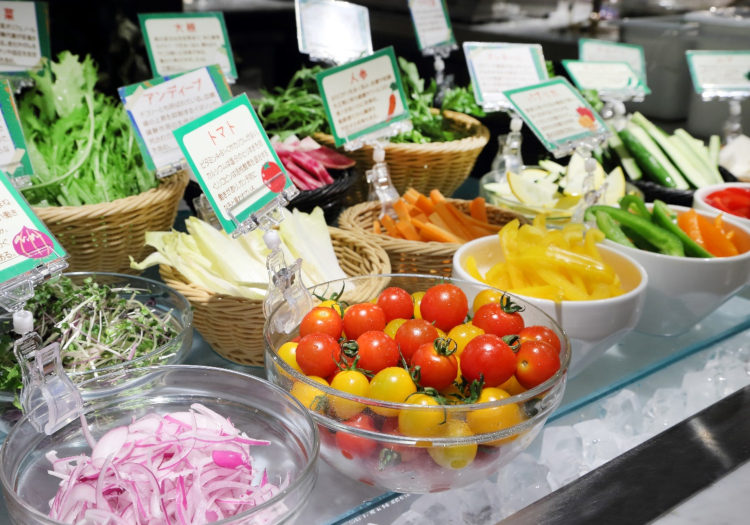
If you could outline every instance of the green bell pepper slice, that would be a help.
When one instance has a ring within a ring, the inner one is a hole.
[[[677,217],[676,213],[667,206],[663,201],[655,200],[653,206],[653,211],[652,216],[655,224],[677,237],[683,245],[685,254],[690,257],[701,258],[713,258],[714,256],[704,248],[688,236],[675,222]]]

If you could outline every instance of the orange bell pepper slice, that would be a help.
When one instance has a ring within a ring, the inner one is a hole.
[[[725,257],[738,255],[738,249],[710,220],[696,213],[697,219],[701,234],[705,242],[704,247],[713,255],[719,257]]]
[[[694,241],[705,248],[705,244],[698,220],[699,216],[695,210],[692,209],[678,216],[678,226]]]

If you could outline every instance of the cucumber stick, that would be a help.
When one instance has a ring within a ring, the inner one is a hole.
[[[640,180],[642,177],[642,172],[636,161],[625,146],[622,140],[616,131],[611,126],[612,135],[608,141],[608,144],[611,149],[615,151],[620,160],[621,165],[630,179],[633,180]]]
[[[718,170],[719,164],[719,157],[721,146],[721,138],[717,135],[711,135],[709,142],[709,156],[714,167]]]
[[[690,143],[682,137],[677,135],[673,135],[666,138],[670,143],[683,157],[685,162],[689,162],[694,168],[689,178],[691,182],[697,189],[711,184],[710,169],[706,166],[704,166],[699,156],[693,150]]]
[[[692,156],[695,161],[695,166],[700,172],[707,185],[723,182],[717,167],[713,163],[710,158],[708,149],[702,141],[693,138],[688,132],[683,129],[677,129],[673,136],[680,139],[685,146],[687,146],[688,152]]]
[[[641,113],[637,112],[632,117],[631,121],[639,126],[648,133],[651,137],[669,157],[674,162],[673,166],[678,173],[678,178],[674,178],[674,173],[671,173],[678,185],[677,189],[688,189],[689,187],[682,174],[697,186],[702,182],[702,178],[697,170],[683,154],[668,139],[669,136],[663,131],[649,121]]]
[[[654,182],[670,188],[687,189],[689,185],[645,130],[630,123],[619,135],[622,140],[638,163]]]

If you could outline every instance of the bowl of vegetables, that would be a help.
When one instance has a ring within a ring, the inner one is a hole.
[[[560,324],[571,342],[572,356],[569,374],[574,377],[634,329],[641,316],[646,298],[647,284],[651,278],[636,260],[600,243],[605,237],[596,229],[585,231],[583,224],[568,224],[561,230],[546,230],[544,216],[538,216],[532,225],[507,224],[497,236],[485,237],[464,245],[455,255],[453,261],[453,275],[458,278],[483,283],[522,299],[540,309]],[[494,298],[489,291],[475,296],[466,291],[475,308]],[[496,301],[501,292],[494,292]]]
[[[99,71],[89,55],[83,59],[66,51],[41,72],[31,74],[35,84],[18,98],[19,117],[34,166],[29,186],[19,188],[36,213],[70,255],[69,270],[132,273],[128,256],[145,257],[151,250],[143,245],[144,232],[151,230],[169,230],[175,220],[178,205],[188,182],[188,172],[182,171],[160,180],[146,166],[140,153],[131,124],[120,100],[95,91]]]
[[[587,219],[594,220],[607,237],[605,244],[612,249],[637,261],[645,268],[649,276],[646,302],[643,315],[635,330],[649,334],[668,336],[679,335],[691,329],[750,282],[750,229],[735,221],[732,216],[665,204],[662,200],[647,205],[640,201],[624,201],[620,204],[624,209],[594,206],[587,211]]]
[[[65,274],[55,281],[48,282],[37,288],[34,297],[25,307],[34,314],[35,329],[46,343],[59,342],[63,365],[67,373],[75,383],[83,383],[103,374],[120,372],[132,368],[179,363],[192,346],[192,311],[185,297],[161,283],[140,277],[118,274],[80,272]],[[22,416],[17,404],[17,396],[22,386],[20,368],[13,351],[13,341],[18,337],[12,330],[11,316],[7,314],[0,318],[3,334],[0,343],[0,405],[2,412],[0,419],[0,431],[6,432]]]
[[[73,419],[51,436],[36,431],[27,414],[11,432],[0,451],[0,476],[10,518],[16,523],[46,525],[69,523],[200,523],[268,525],[286,523],[298,513],[310,495],[317,476],[318,433],[307,411],[289,394],[262,379],[223,369],[173,365],[136,369],[101,376],[80,384],[84,389],[101,393],[84,401],[82,419]]]
[[[695,191],[693,199],[693,207],[697,210],[715,213],[726,213],[733,220],[747,227],[750,227],[750,183],[744,182],[737,183],[727,183],[708,186]]]
[[[287,334],[275,328],[274,316],[287,314],[288,305],[281,305],[268,319],[265,336],[266,370],[269,380],[289,391],[309,409],[321,435],[321,457],[339,472],[352,479],[387,490],[411,493],[439,492],[469,485],[495,473],[528,446],[563,399],[571,348],[563,331],[549,316],[521,298],[515,304],[518,309],[504,327],[497,326],[482,330],[471,324],[468,317],[474,315],[465,291],[490,290],[486,285],[421,275],[391,274],[345,279],[311,289],[320,298],[336,291],[336,298],[320,304],[305,315],[299,327]],[[371,290],[371,302],[348,301],[363,289]]]

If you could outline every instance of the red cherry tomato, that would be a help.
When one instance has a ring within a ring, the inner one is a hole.
[[[291,342],[295,343],[299,343],[300,339],[301,341],[301,336],[298,335],[298,336],[292,339]]]
[[[335,360],[339,357],[340,349],[337,340],[327,334],[321,333],[314,333],[306,336],[301,339],[297,347],[296,354],[297,363],[305,374],[309,376],[327,377],[335,371],[337,367]]]
[[[362,303],[351,306],[345,311],[343,321],[344,332],[349,340],[356,340],[363,334],[368,331],[383,331],[387,323],[385,314],[380,306],[370,303]]]
[[[450,386],[456,378],[458,370],[458,362],[454,354],[457,344],[449,339],[438,339],[432,343],[422,344],[412,357],[411,364],[413,367],[420,366],[419,372],[420,376],[419,384],[424,387],[431,387],[440,391]]]
[[[400,359],[398,344],[384,332],[370,331],[361,335],[357,340],[359,361],[357,365],[358,367],[376,374],[385,368],[398,366]]]
[[[491,334],[499,337],[503,337],[507,335],[518,335],[520,331],[524,329],[524,322],[522,317],[518,312],[512,313],[507,313],[501,305],[497,303],[489,303],[479,308],[472,320],[472,324],[484,330],[486,334]]]
[[[381,307],[386,316],[386,323],[394,319],[408,319],[412,318],[414,310],[414,301],[411,295],[404,289],[396,287],[390,287],[382,291],[377,300],[377,305]]]
[[[447,332],[455,326],[463,323],[469,310],[468,304],[468,300],[464,292],[456,286],[451,284],[441,284],[432,287],[426,291],[420,305],[420,310],[422,318],[432,323],[438,328]]]
[[[315,307],[305,315],[300,325],[299,333],[301,337],[314,333],[324,333],[338,340],[343,329],[343,320],[337,311],[332,308],[326,307]]]
[[[484,376],[484,387],[495,387],[502,384],[513,376],[516,370],[516,356],[512,349],[498,336],[490,334],[484,334],[476,337],[468,343],[461,354],[460,359],[461,374],[468,381],[480,380],[480,375]]]
[[[529,389],[533,388],[543,383],[554,375],[560,369],[560,360],[558,351],[552,346],[542,341],[528,341],[521,344],[521,347],[516,356],[517,360],[517,368],[515,374],[517,380],[524,388]]]
[[[367,458],[376,450],[378,446],[376,442],[368,439],[353,435],[344,431],[337,431],[335,438],[336,444],[344,457],[348,459],[361,458]],[[345,425],[362,430],[377,431],[370,416],[360,413],[344,422]]]
[[[518,333],[521,343],[535,340],[544,342],[555,348],[559,354],[561,351],[561,341],[552,329],[539,325],[532,326],[526,327]]]
[[[421,345],[431,343],[439,337],[437,330],[430,322],[422,319],[413,319],[405,322],[396,332],[395,339],[405,360],[410,363],[413,355]]]

